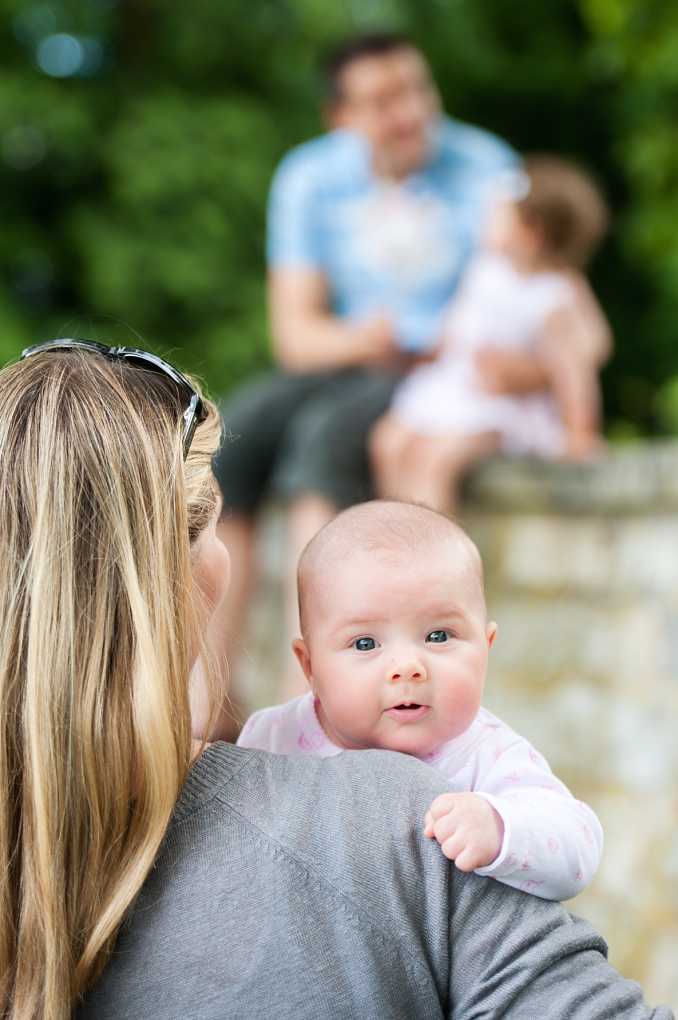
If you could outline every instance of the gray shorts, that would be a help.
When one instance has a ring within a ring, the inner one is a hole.
[[[340,508],[371,497],[373,493],[366,454],[366,437],[373,423],[387,408],[398,379],[394,374],[362,369],[349,369],[335,372],[290,375],[272,372],[240,387],[221,407],[226,437],[214,460],[214,471],[222,491],[225,510],[247,513],[255,511],[264,495],[272,494],[287,500],[309,493],[322,495]]]

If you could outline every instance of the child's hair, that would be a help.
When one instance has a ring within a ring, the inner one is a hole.
[[[589,176],[573,163],[551,155],[534,155],[526,158],[524,164],[527,186],[526,193],[515,202],[523,221],[540,229],[543,234],[545,248],[549,255],[566,265],[581,267],[586,264],[606,232],[608,223],[608,210],[600,191]]]
[[[217,506],[211,463],[221,433],[218,412],[207,401],[208,418],[198,426],[184,464],[181,437],[182,399],[171,382],[138,366],[110,362],[97,354],[72,351],[40,353],[0,371],[0,838],[0,1014],[8,1020],[68,1020],[77,1001],[104,966],[122,920],[152,866],[191,760],[191,728],[188,689],[191,656],[200,648],[198,611],[193,590],[191,542],[202,532]]]

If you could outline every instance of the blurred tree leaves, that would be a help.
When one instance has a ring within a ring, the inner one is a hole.
[[[678,128],[674,115],[678,67],[678,7],[655,0],[523,0],[335,0],[193,0],[189,6],[176,0],[0,0],[0,265],[0,358],[12,357],[24,343],[52,334],[77,332],[130,342],[137,337],[206,377],[214,392],[223,392],[267,362],[264,249],[266,191],[274,168],[285,149],[322,130],[316,63],[318,53],[342,33],[385,24],[410,33],[429,57],[449,111],[495,130],[522,150],[553,150],[577,158],[598,175],[615,211],[613,232],[593,267],[594,284],[614,324],[618,352],[604,379],[612,434],[677,429],[678,345],[675,340],[678,297]],[[100,55],[97,63],[67,77],[50,77],[37,66],[40,43],[57,33],[68,34]]]

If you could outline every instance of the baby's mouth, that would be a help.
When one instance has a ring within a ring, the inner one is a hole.
[[[398,719],[402,721],[412,721],[420,718],[428,712],[429,706],[419,703],[411,701],[402,701],[385,711],[390,717]]]

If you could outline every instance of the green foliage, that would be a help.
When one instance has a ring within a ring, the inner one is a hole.
[[[496,0],[290,0],[169,0],[157,5],[144,0],[0,0],[0,196],[3,229],[0,238],[0,359],[11,357],[27,342],[66,331],[131,342],[139,338],[205,377],[214,392],[223,392],[267,362],[264,247],[266,194],[273,169],[284,150],[321,130],[315,58],[326,45],[345,32],[384,24],[409,32],[429,56],[446,105],[452,113],[495,130],[522,150],[550,150],[576,157],[597,174],[615,210],[613,231],[593,267],[593,282],[611,318],[618,352],[604,379],[611,435],[678,429],[675,380],[678,375],[678,345],[674,340],[678,289],[678,149],[672,103],[678,81],[678,9],[657,0],[525,0],[520,4]],[[73,33],[101,54],[101,62],[72,77],[50,77],[37,66],[38,46],[53,33]]]

